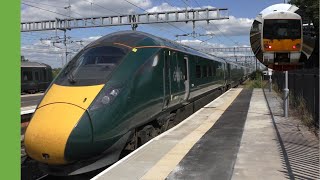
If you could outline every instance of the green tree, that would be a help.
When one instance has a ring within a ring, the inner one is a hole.
[[[55,78],[61,70],[61,68],[56,68],[52,69],[53,78]]]
[[[306,18],[312,22],[315,28],[315,32],[318,38],[319,36],[319,0],[290,0],[289,3],[294,5],[298,7],[301,11],[305,17],[302,18]]]

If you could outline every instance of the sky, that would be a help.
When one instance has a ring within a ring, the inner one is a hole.
[[[210,36],[188,37],[180,37],[177,39],[175,35],[183,34],[192,32],[192,23],[173,23],[177,28],[165,23],[161,24],[143,25],[139,25],[137,30],[145,32],[191,46],[195,48],[226,47],[245,46],[250,46],[249,33],[253,21],[260,12],[269,6],[281,3],[285,1],[277,0],[54,0],[21,0],[21,22],[44,20],[49,20],[57,18],[63,19],[68,17],[76,18],[80,17],[103,16],[123,14],[127,14],[151,12],[156,12],[202,8],[228,8],[229,19],[212,21],[208,24],[205,22],[196,22],[195,32],[199,34],[214,34]],[[48,64],[54,68],[65,66],[65,48],[63,44],[59,43],[53,44],[53,39],[64,36],[62,31],[41,31],[39,32],[21,32],[21,54],[30,61],[40,62]],[[69,60],[80,50],[87,44],[107,34],[123,30],[131,30],[131,26],[119,26],[115,27],[90,28],[80,29],[74,29],[67,32],[67,36],[74,42],[67,45],[68,52],[70,52],[67,61]],[[81,40],[82,43],[76,42]],[[70,8],[67,8],[70,4]]]

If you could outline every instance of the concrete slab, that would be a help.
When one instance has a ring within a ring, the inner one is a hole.
[[[274,128],[276,129],[280,146],[280,151],[282,155],[283,168],[287,170],[282,173],[292,179],[320,179],[319,162],[319,140],[317,136],[308,130],[308,128],[296,117],[292,114],[292,110],[289,108],[289,117],[287,118],[283,117],[282,98],[274,91],[270,92],[266,89],[265,92],[266,98],[270,108],[273,115]]]
[[[20,115],[24,115],[33,113],[35,110],[36,106],[30,106],[26,107],[21,107],[20,109],[20,113],[21,111]]]
[[[171,179],[175,180],[180,179],[215,179],[220,180],[230,179],[235,161],[238,151],[249,105],[251,97],[251,90],[245,89],[239,95],[226,110],[218,120],[192,148],[173,170],[166,179]]]
[[[279,151],[279,146],[277,142],[277,138],[276,133],[273,127],[272,118],[268,108],[267,103],[264,97],[263,91],[260,89],[254,89],[250,103],[247,118],[245,125],[240,147],[237,157],[233,172],[232,179],[236,180],[259,179],[286,179],[286,176],[281,172],[286,170],[282,166],[281,155]]]

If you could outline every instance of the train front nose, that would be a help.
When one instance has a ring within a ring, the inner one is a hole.
[[[88,86],[82,86],[72,87],[53,84],[46,94],[36,110],[29,124],[25,134],[25,148],[28,155],[35,160],[48,164],[56,164],[56,165],[69,163],[90,155],[90,153],[86,152],[88,147],[91,147],[93,137],[91,120],[86,110],[102,88],[104,85]]]
[[[34,115],[27,129],[25,136],[25,147],[27,152],[30,157],[41,162],[48,164],[66,164],[68,161],[65,155],[68,142],[72,133],[77,125],[81,121],[85,121],[81,123],[90,123],[88,116],[85,110],[75,105],[70,104],[66,103],[52,103],[39,108]],[[90,145],[92,138],[92,132],[89,124],[86,129],[82,129],[82,137],[78,137],[78,144],[86,145]]]

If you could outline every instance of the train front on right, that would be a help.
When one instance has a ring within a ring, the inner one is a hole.
[[[261,47],[263,54],[263,63],[265,64],[274,63],[275,65],[288,64],[298,64],[301,55],[303,39],[302,34],[302,23],[301,16],[295,13],[287,11],[274,11],[267,14],[262,17]]]

